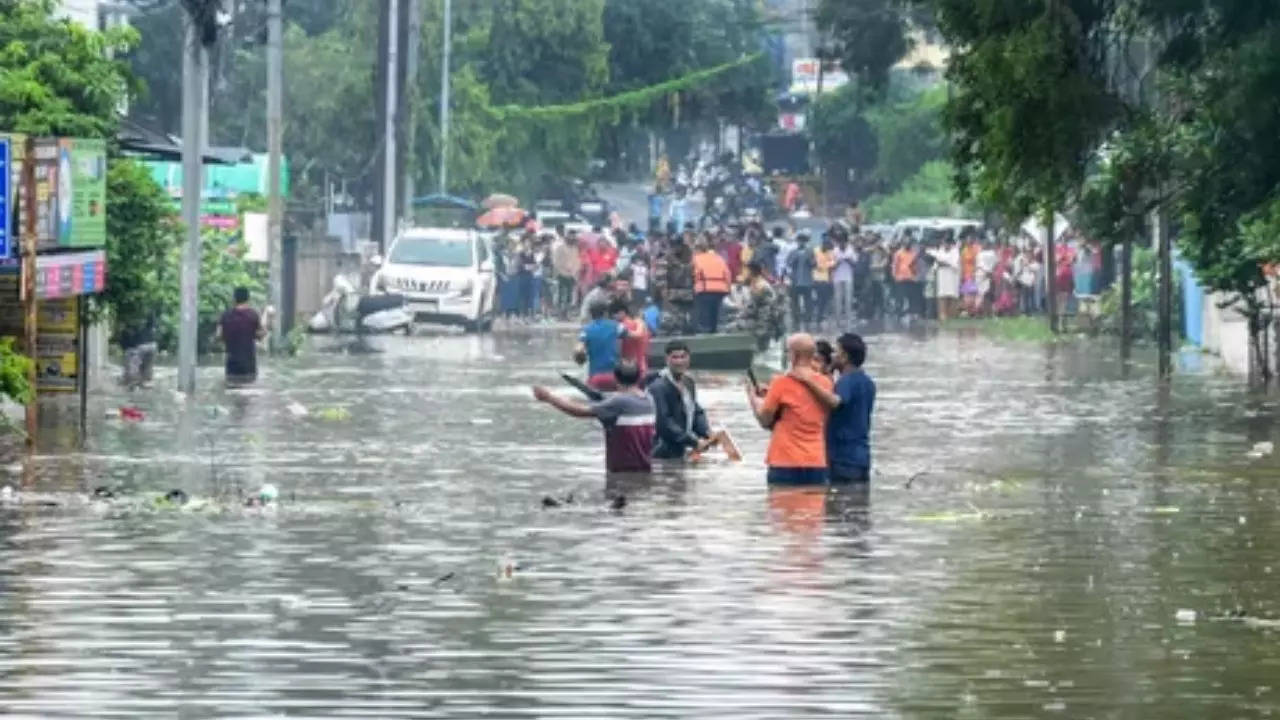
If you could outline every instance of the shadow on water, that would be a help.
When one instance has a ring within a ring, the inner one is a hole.
[[[1126,370],[1108,347],[1072,342],[1041,345],[924,329],[868,335],[871,371],[880,386],[874,440],[876,467],[871,495],[766,489],[762,469],[767,436],[750,420],[737,376],[703,375],[702,399],[715,423],[731,427],[748,458],[740,464],[713,461],[644,478],[604,478],[599,428],[535,405],[528,389],[571,369],[569,333],[525,328],[484,337],[439,333],[373,339],[381,353],[317,353],[266,363],[259,387],[233,392],[218,388],[218,368],[201,369],[202,394],[188,404],[173,397],[171,370],[146,394],[96,396],[86,447],[55,434],[36,457],[6,469],[17,491],[0,504],[0,704],[14,715],[155,717],[353,714],[388,718],[498,716],[733,717],[1235,717],[1275,707],[1277,579],[1273,549],[1280,537],[1275,463],[1262,444],[1276,441],[1275,402],[1209,370],[1156,385],[1143,355]],[[244,508],[242,500],[268,482],[280,489],[277,508]],[[135,424],[105,417],[105,409],[136,404],[146,416]],[[175,486],[191,495],[182,507],[154,501]],[[117,489],[109,502],[87,497],[98,485]]]

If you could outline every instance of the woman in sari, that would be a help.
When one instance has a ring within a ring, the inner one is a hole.
[[[966,315],[975,316],[979,314],[980,304],[978,300],[980,296],[977,274],[977,261],[981,248],[976,236],[970,235],[960,251],[961,279],[960,293],[963,299],[964,311]]]

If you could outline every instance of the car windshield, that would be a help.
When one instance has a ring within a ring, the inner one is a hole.
[[[397,264],[454,267],[468,267],[472,265],[472,255],[470,242],[418,236],[404,236],[396,242],[391,252],[389,262]]]

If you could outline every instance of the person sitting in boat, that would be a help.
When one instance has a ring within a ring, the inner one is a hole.
[[[653,454],[656,459],[684,459],[690,451],[701,452],[710,447],[712,434],[704,411],[697,401],[695,382],[687,373],[691,363],[691,355],[688,345],[682,341],[670,341],[665,348],[666,367],[649,381],[647,389],[654,401],[657,433]]]
[[[590,311],[591,321],[582,328],[574,354],[574,360],[580,364],[586,363],[588,368],[588,386],[599,391],[612,391],[618,389],[613,371],[619,360],[620,341],[628,336],[627,330],[614,319],[607,317],[608,304],[598,303],[591,306]]]

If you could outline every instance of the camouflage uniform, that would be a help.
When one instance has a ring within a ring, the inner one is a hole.
[[[783,335],[786,312],[785,296],[761,278],[750,288],[750,296],[742,313],[736,322],[734,329],[752,334],[756,339],[760,351],[766,349],[771,341],[779,338]]]
[[[670,249],[663,257],[663,266],[657,273],[663,280],[663,297],[666,305],[663,309],[663,314],[661,330],[662,334],[683,334],[692,332],[693,274],[692,252],[687,245],[681,244]]]

